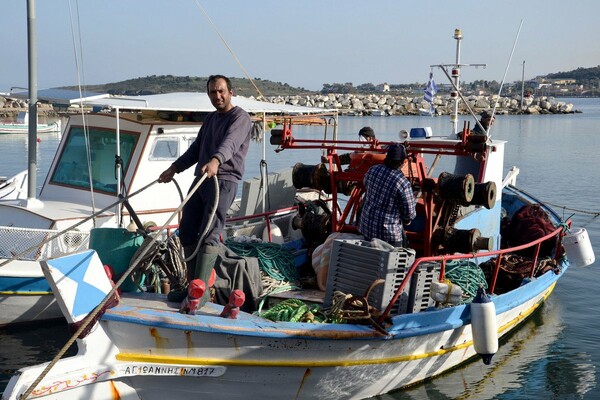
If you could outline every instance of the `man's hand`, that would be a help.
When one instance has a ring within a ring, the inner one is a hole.
[[[171,181],[177,171],[173,165],[171,165],[168,169],[161,173],[161,174],[158,179],[158,182],[163,183],[167,183]]]
[[[209,162],[204,165],[201,170],[202,174],[206,173],[207,174],[207,178],[211,178],[216,175],[217,175],[220,164],[219,160],[217,158],[213,157],[214,158],[211,158]]]

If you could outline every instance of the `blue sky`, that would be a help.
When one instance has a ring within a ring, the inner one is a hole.
[[[526,79],[553,72],[600,65],[599,26],[600,0],[536,0],[478,1],[474,0],[436,1],[280,0],[255,1],[177,0],[37,0],[36,9],[39,89],[78,84],[74,45],[72,30],[76,31],[77,14],[81,28],[81,46],[77,45],[84,84],[102,84],[151,75],[206,76],[217,73],[243,78],[246,74],[230,53],[201,9],[205,11],[250,76],[284,83],[312,90],[321,90],[323,83],[401,83],[426,82],[432,64],[453,63],[456,57],[456,45],[452,38],[455,27],[462,29],[461,62],[466,64],[485,63],[487,68],[462,68],[462,79],[469,82],[478,79],[502,81],[521,21],[523,23],[508,71],[506,82],[521,80],[523,60]],[[8,91],[11,86],[27,86],[27,21],[25,0],[3,0],[0,6],[0,20],[3,54],[0,66],[0,92]],[[441,71],[434,70],[435,81],[447,83]]]

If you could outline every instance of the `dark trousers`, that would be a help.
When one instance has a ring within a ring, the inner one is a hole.
[[[210,215],[215,203],[215,185],[213,179],[206,179],[185,205],[182,212],[182,217],[179,229],[180,242],[184,246],[195,245],[204,231],[208,223]],[[218,245],[222,231],[224,227],[227,213],[236,196],[238,183],[233,181],[219,180],[219,200],[213,222],[204,239],[202,245]],[[190,188],[194,187],[200,178],[196,177]]]

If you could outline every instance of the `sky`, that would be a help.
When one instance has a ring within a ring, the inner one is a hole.
[[[311,90],[321,90],[324,83],[382,84],[426,82],[432,70],[436,82],[449,83],[442,71],[430,65],[456,63],[457,51],[454,29],[461,29],[460,60],[461,64],[486,64],[485,68],[464,66],[461,70],[461,81],[487,80],[508,83],[521,80],[524,71],[525,80],[548,73],[600,66],[599,26],[600,0],[507,0],[497,1],[467,0],[444,1],[364,0],[267,0],[263,1],[235,0],[37,0],[35,13],[38,90],[62,86],[102,84],[154,75],[195,76],[202,77],[214,74],[265,79]],[[0,64],[0,92],[7,92],[12,87],[27,87],[27,0],[0,0],[0,41],[3,51]]]

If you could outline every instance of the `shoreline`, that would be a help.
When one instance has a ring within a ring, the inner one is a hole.
[[[277,104],[283,104],[322,108],[330,110],[336,108],[340,116],[406,116],[431,115],[425,111],[430,110],[430,104],[421,97],[402,96],[376,93],[378,94],[346,94],[273,96],[267,97],[266,101]],[[484,110],[488,110],[496,107],[495,115],[516,115],[523,114],[530,115],[565,114],[582,113],[574,109],[573,104],[551,97],[544,96],[538,97],[524,97],[522,109],[520,96],[507,97],[470,95],[464,98],[476,115]],[[28,105],[26,100],[8,98],[0,96],[0,118],[15,118],[19,112],[28,111]],[[434,97],[433,102],[434,116],[443,115],[452,115],[454,106],[454,98],[448,95]],[[55,117],[81,111],[57,111],[52,104],[39,102],[38,107],[38,115],[48,117]],[[470,113],[468,107],[461,100],[458,111],[459,115],[466,115]]]
[[[273,96],[266,99],[272,103],[285,104],[332,109],[337,109],[340,115],[368,116],[417,115],[423,115],[430,107],[430,103],[424,101],[423,97],[399,96],[387,94],[372,94],[366,95],[344,94],[330,94],[328,95],[296,96]],[[496,106],[496,115],[527,114],[532,115],[581,113],[581,111],[574,109],[573,104],[558,100],[552,97],[524,97],[522,109],[520,96],[509,97],[487,96],[478,96],[472,95],[465,98],[472,110],[477,114],[484,110],[489,110]],[[449,95],[433,97],[433,115],[452,115],[454,107],[454,99]],[[468,107],[461,100],[458,111],[459,115],[466,115],[470,113]]]

